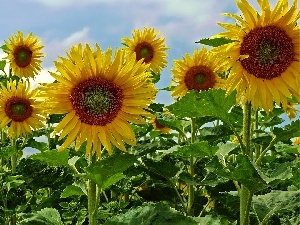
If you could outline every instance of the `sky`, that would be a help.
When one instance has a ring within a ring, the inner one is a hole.
[[[170,69],[172,68],[174,59],[180,59],[187,53],[192,54],[195,48],[201,48],[201,45],[194,43],[202,38],[207,38],[218,33],[223,30],[217,24],[217,22],[223,22],[228,19],[220,14],[224,12],[230,12],[234,13],[238,12],[236,5],[234,0],[142,0],[29,0],[14,0],[1,2],[0,26],[2,27],[0,34],[1,45],[14,33],[20,30],[26,35],[30,32],[41,38],[44,46],[43,52],[46,54],[42,65],[44,70],[37,78],[37,82],[52,81],[48,71],[55,71],[53,60],[58,60],[58,56],[66,56],[65,52],[69,50],[71,46],[80,43],[88,43],[94,46],[97,42],[102,49],[122,47],[121,40],[122,37],[131,37],[132,31],[137,28],[141,29],[146,26],[155,28],[160,31],[160,35],[165,37],[166,45],[171,49],[167,51],[168,57],[168,66],[162,71],[161,80],[157,85],[158,88],[163,88],[169,86],[171,81],[171,74]],[[170,104],[173,100],[170,96],[170,92],[160,91],[155,102]]]
[[[187,53],[192,54],[195,48],[203,48],[200,44],[194,43],[203,38],[208,38],[224,30],[216,24],[219,22],[234,22],[227,17],[221,15],[224,13],[233,13],[240,14],[236,4],[235,0],[14,0],[1,2],[0,25],[1,29],[0,36],[1,45],[13,34],[20,30],[26,35],[30,32],[39,37],[40,37],[45,47],[42,51],[47,55],[43,60],[43,70],[37,78],[35,82],[52,82],[53,80],[48,71],[55,71],[55,69],[53,61],[58,60],[58,56],[66,56],[66,53],[72,45],[76,45],[80,43],[88,43],[94,47],[97,42],[104,51],[109,47],[115,48],[122,47],[121,38],[126,37],[130,37],[134,29],[143,29],[143,27],[152,27],[160,31],[160,35],[165,37],[166,45],[170,48],[167,52],[168,56],[168,62],[167,67],[162,70],[160,83],[156,84],[158,88],[163,88],[169,86],[171,81],[171,74],[170,69],[172,68],[174,59],[180,59]],[[159,91],[156,100],[156,102],[168,105],[175,101],[170,97],[170,93],[166,91]],[[249,0],[250,4],[255,6],[259,10],[256,0]],[[274,5],[277,1],[271,0],[271,5]],[[1,52],[0,57],[5,56]]]
[[[122,37],[130,37],[134,29],[143,29],[143,27],[152,27],[160,31],[160,35],[165,37],[166,45],[170,48],[167,52],[168,56],[168,65],[162,72],[160,81],[157,85],[158,88],[163,88],[169,86],[171,81],[171,74],[170,69],[172,68],[174,59],[180,59],[187,53],[192,54],[195,48],[201,48],[201,45],[194,43],[202,38],[208,38],[224,30],[216,23],[231,20],[221,14],[226,12],[235,13],[239,13],[238,9],[234,0],[121,0],[14,0],[1,2],[0,26],[2,27],[0,34],[1,45],[14,33],[20,30],[26,35],[30,32],[41,38],[44,46],[43,52],[46,54],[42,65],[44,69],[37,78],[36,82],[54,81],[47,71],[55,71],[54,65],[53,61],[58,60],[58,56],[65,56],[70,47],[79,43],[88,43],[94,47],[97,42],[102,49],[122,47],[121,40]],[[157,95],[156,102],[168,104],[173,102],[169,92],[161,91]],[[248,1],[258,9],[257,1],[253,0]],[[271,4],[275,4],[276,0],[271,0]]]

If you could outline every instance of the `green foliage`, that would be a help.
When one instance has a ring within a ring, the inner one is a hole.
[[[61,194],[61,198],[65,198],[75,195],[83,195],[85,194],[80,187],[74,185],[70,185],[66,187]]]
[[[168,225],[197,225],[198,223],[192,218],[183,216],[178,212],[167,205],[160,203],[155,204],[153,203],[146,203],[141,206],[131,210],[124,214],[119,215],[111,218],[106,221],[104,225],[125,225],[123,224],[132,225],[141,225],[139,224],[148,225],[163,225],[161,224]]]
[[[30,158],[41,161],[53,166],[67,166],[68,164],[69,150],[65,150],[61,152],[59,152],[55,150],[47,150],[49,151],[44,151],[40,153],[32,155]]]
[[[290,139],[293,137],[295,137],[300,136],[300,128],[299,130],[300,124],[300,120],[295,120],[297,121],[292,121],[291,124],[289,124],[281,128],[282,127],[274,127],[273,133],[277,136],[278,140],[279,140],[285,143],[290,143]]]
[[[99,189],[103,190],[109,187],[117,182],[123,178],[124,178],[123,172],[131,166],[136,162],[136,157],[132,155],[128,154],[114,154],[95,163],[91,165],[86,168],[87,173],[85,176],[90,179],[96,182],[98,186]]]
[[[195,157],[199,159],[206,157],[211,158],[209,157],[213,157],[218,149],[218,147],[216,146],[210,146],[207,141],[203,141],[201,142],[195,143],[187,145],[181,146],[175,146],[170,149],[169,150],[171,155],[178,158],[184,158]]]
[[[234,41],[227,38],[221,37],[219,38],[212,38],[214,39],[207,38],[201,39],[198,41],[194,43],[198,43],[214,47],[216,47],[227,44],[234,42]]]
[[[225,96],[225,91],[220,89],[210,89],[209,91],[201,92],[200,93],[196,91],[191,91],[183,97],[183,98],[167,107],[174,115],[181,118],[193,116],[194,117],[212,116],[221,120],[226,123],[231,124],[235,123],[236,119],[236,114],[230,113],[233,105],[235,104],[235,92],[228,96]],[[222,102],[222,104],[218,103]]]
[[[34,213],[33,213],[25,219],[24,219],[17,224],[21,225],[33,225],[31,224],[40,225],[63,225],[59,212],[56,209],[52,208],[45,208],[41,210]]]
[[[253,199],[253,204],[255,212],[261,224],[266,224],[266,221],[273,215],[280,212],[295,211],[297,208],[299,211],[300,205],[300,191],[277,191],[275,190],[263,195],[254,196]]]

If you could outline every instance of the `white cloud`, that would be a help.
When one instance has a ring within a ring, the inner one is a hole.
[[[80,43],[90,42],[92,41],[90,37],[89,36],[89,27],[85,27],[80,30],[70,34],[70,35],[62,39],[47,40],[49,38],[43,38],[47,41],[44,42],[46,56],[44,61],[46,66],[51,66],[53,65],[53,61],[56,60],[58,56],[64,56],[66,51],[70,49],[72,45],[76,45]]]
[[[43,68],[41,72],[36,76],[34,80],[32,78],[30,81],[32,88],[36,87],[38,84],[43,83],[52,83],[55,79],[50,75],[49,71],[54,72],[56,72],[56,68],[53,66],[51,67]]]
[[[38,3],[51,7],[58,7],[60,8],[72,6],[79,6],[88,5],[96,3],[110,3],[115,1],[113,0],[31,0],[29,1]]]

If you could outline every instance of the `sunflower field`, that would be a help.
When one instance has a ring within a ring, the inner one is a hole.
[[[198,40],[199,48],[192,53],[183,53],[183,58],[167,62],[168,47],[156,28],[133,29],[132,37],[123,37],[118,48],[102,49],[99,44],[79,43],[71,47],[64,56],[59,56],[54,63],[56,71],[49,71],[55,82],[34,84],[35,77],[43,70],[41,64],[44,57],[42,40],[31,33],[25,34],[21,31],[11,35],[0,48],[6,55],[0,62],[0,224],[7,225],[199,225],[232,225],[300,225],[300,121],[299,117],[300,91],[300,28],[297,24],[300,17],[298,1],[279,0],[273,8],[267,0],[257,0],[260,8],[260,13],[245,0],[236,0],[242,15],[224,13],[234,23],[218,23],[225,31],[211,37]],[[157,89],[156,84],[160,79],[161,73],[168,63],[172,63],[172,83],[163,89]],[[169,106],[155,101],[158,91],[168,91],[174,100]],[[24,156],[24,149],[35,149],[37,153]]]

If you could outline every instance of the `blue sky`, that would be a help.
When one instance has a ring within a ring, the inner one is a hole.
[[[58,60],[58,56],[65,56],[65,52],[74,44],[83,43],[87,42],[94,46],[96,42],[104,49],[111,47],[121,47],[121,37],[130,36],[134,28],[143,28],[144,26],[153,27],[160,30],[161,35],[166,38],[166,43],[170,49],[168,52],[168,66],[162,71],[161,80],[158,84],[159,88],[165,87],[169,85],[171,80],[171,70],[174,59],[179,59],[187,53],[192,53],[195,48],[201,48],[202,46],[194,42],[202,38],[207,38],[222,31],[216,22],[224,22],[229,19],[220,14],[227,12],[234,13],[239,13],[238,9],[234,0],[16,0],[10,1],[6,0],[1,3],[0,24],[1,28],[0,37],[3,45],[6,39],[19,30],[25,33],[31,32],[41,38],[45,47],[43,51],[47,54],[43,62],[44,71],[37,78],[38,83],[48,81],[50,76],[48,71],[55,71],[53,61]],[[167,104],[174,102],[168,91],[160,91],[157,96],[156,102]],[[258,8],[256,0],[249,0],[250,3]],[[273,6],[277,0],[271,0]]]
[[[47,81],[50,76],[47,71],[54,71],[54,66],[53,61],[58,60],[58,56],[65,56],[65,52],[74,44],[87,42],[94,46],[97,42],[104,50],[110,46],[114,48],[121,47],[121,37],[130,36],[134,28],[143,28],[144,26],[153,27],[160,30],[161,35],[166,38],[166,44],[171,48],[168,52],[168,66],[162,71],[161,80],[157,86],[160,88],[167,87],[171,81],[171,70],[174,59],[181,59],[187,52],[192,53],[196,47],[201,48],[200,44],[194,43],[202,38],[206,38],[218,33],[223,30],[216,23],[225,21],[229,18],[220,15],[225,12],[239,13],[238,9],[234,0],[121,0],[14,0],[12,1],[3,1],[1,5],[0,24],[2,28],[0,35],[3,44],[5,39],[20,30],[27,34],[29,31],[41,38],[45,47],[44,51],[46,54],[43,63],[44,70],[37,79],[38,82]],[[158,93],[156,101],[165,104],[170,104],[173,100],[170,96],[170,92],[162,91]],[[258,9],[256,0],[248,1]],[[270,0],[273,5],[277,0]]]
[[[171,74],[170,70],[173,59],[179,59],[187,52],[192,53],[196,47],[202,47],[194,42],[200,39],[209,37],[223,30],[215,23],[218,21],[224,21],[225,17],[221,16],[221,12],[237,12],[237,8],[234,0],[209,0],[205,1],[199,0],[91,0],[15,0],[1,3],[0,25],[3,28],[0,34],[0,39],[5,40],[19,29],[25,33],[31,32],[41,38],[45,47],[44,51],[47,55],[44,59],[43,66],[45,70],[39,78],[38,76],[38,81],[47,79],[48,75],[47,70],[53,70],[53,61],[58,59],[57,56],[65,56],[65,52],[73,45],[82,42],[87,42],[94,46],[97,41],[104,50],[110,46],[114,48],[121,47],[121,37],[130,36],[134,28],[143,28],[144,26],[153,27],[160,30],[160,34],[166,38],[166,44],[171,48],[168,52],[168,66],[162,71],[161,80],[158,85],[159,88],[169,86],[171,79]],[[161,91],[158,95],[156,101],[168,104],[172,102],[168,92]]]

